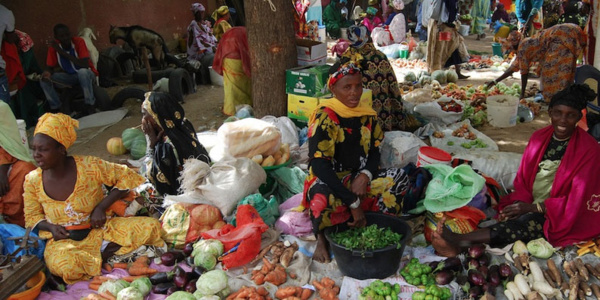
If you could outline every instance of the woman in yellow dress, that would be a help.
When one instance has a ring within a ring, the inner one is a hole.
[[[220,41],[223,34],[233,27],[228,23],[230,17],[229,8],[226,6],[222,6],[213,12],[212,17],[215,21],[213,28],[213,34],[216,38],[216,39]]]
[[[111,163],[89,156],[69,156],[66,151],[76,140],[77,121],[64,114],[47,114],[40,117],[34,133],[33,146],[33,157],[39,167],[27,175],[24,184],[24,206],[26,227],[39,227],[41,237],[49,238],[44,254],[45,262],[51,273],[62,278],[66,283],[71,284],[101,274],[101,264],[112,256],[130,253],[144,245],[164,248],[165,244],[160,235],[160,223],[156,219],[148,217],[113,217],[105,212],[114,201],[127,195],[129,189],[139,186],[146,179],[125,166]],[[103,190],[103,185],[110,187],[106,196]]]

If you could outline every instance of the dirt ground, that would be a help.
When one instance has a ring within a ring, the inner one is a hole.
[[[124,129],[140,125],[141,119],[140,102],[130,99],[124,105],[129,111],[124,119],[100,132],[97,128],[79,131],[80,138],[77,140],[85,140],[85,142],[78,142],[69,150],[73,154],[97,156],[110,161],[118,162],[128,158],[128,155],[118,156],[112,156],[106,150],[106,141],[113,136],[119,136]],[[219,86],[198,86],[196,93],[187,96],[183,105],[187,117],[198,131],[215,130],[221,125],[226,116],[221,113],[223,97],[223,89]],[[529,123],[523,123],[511,128],[497,128],[487,125],[477,129],[497,142],[500,151],[516,152],[522,153],[533,131],[549,125],[547,113],[543,113]],[[458,85],[464,85],[471,84],[477,86],[500,76],[501,72],[475,70],[462,72],[472,77],[466,80],[460,80]],[[479,41],[472,35],[465,38],[468,49],[485,54],[491,54],[491,48],[492,38],[489,36]],[[108,89],[111,96],[115,94],[128,83],[124,82],[121,86]],[[521,81],[516,73],[516,77],[506,79],[504,83],[509,84]],[[404,75],[396,73],[400,81]],[[143,88],[147,88],[147,85],[138,85]],[[91,139],[89,135],[94,135]]]

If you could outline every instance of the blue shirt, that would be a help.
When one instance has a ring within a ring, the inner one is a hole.
[[[515,12],[519,22],[525,24],[530,16],[537,13],[541,9],[543,4],[543,0],[516,0],[515,7]]]

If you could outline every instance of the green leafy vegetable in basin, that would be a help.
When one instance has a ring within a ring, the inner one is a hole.
[[[380,228],[375,224],[361,228],[351,228],[348,230],[331,234],[331,237],[335,243],[347,248],[355,250],[374,250],[384,248],[391,245],[397,245],[398,250],[401,246],[400,242],[402,235],[394,232],[389,228]]]

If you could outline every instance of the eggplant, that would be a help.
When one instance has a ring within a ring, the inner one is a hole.
[[[168,296],[178,291],[180,291],[180,289],[175,286],[174,286],[170,288],[169,288],[166,293],[167,297]]]
[[[501,279],[498,270],[492,270],[490,267],[490,270],[488,274],[488,281],[489,283],[497,286],[501,284]]]
[[[477,259],[480,266],[489,266],[490,260],[490,256],[489,258],[488,254],[485,253]]]
[[[180,288],[184,288],[188,282],[189,281],[186,274],[184,273],[182,274],[176,275],[173,280],[173,283],[174,281],[176,287]]]
[[[194,262],[194,258],[190,256],[189,256],[187,257],[186,257],[184,261],[185,261],[185,262],[188,266],[193,267],[195,266]]]
[[[183,250],[183,254],[187,257],[189,257],[193,251],[194,250],[193,245],[193,243],[188,243],[184,246]]]
[[[189,281],[186,285],[184,289],[184,291],[188,292],[193,294],[196,290],[197,289],[196,285],[197,279],[192,279],[194,280]]]
[[[485,246],[482,244],[478,244],[480,245],[473,245],[468,248],[468,253],[469,257],[477,259],[478,258],[482,256],[485,252]]]
[[[482,288],[479,286],[476,285],[469,288],[469,297],[472,299],[479,299],[479,297],[482,293]]]
[[[166,266],[171,266],[175,265],[178,261],[181,261],[185,259],[184,255],[182,252],[176,251],[170,251],[162,254],[160,257],[162,264]]]
[[[454,278],[454,276],[452,272],[448,270],[441,270],[435,274],[435,280],[438,285],[445,285],[450,283]]]
[[[66,286],[64,282],[61,277],[58,277],[49,273],[50,272],[46,272],[47,276],[46,285],[52,290],[56,290],[64,292],[66,291]],[[0,281],[2,276],[0,272]]]
[[[462,271],[462,267],[461,260],[457,257],[450,257],[443,261],[443,265],[442,270],[448,270],[456,272],[458,272]]]
[[[185,274],[186,273],[184,269],[179,266],[175,266],[172,271],[174,272],[174,276],[184,276]]]
[[[193,279],[198,278],[205,272],[204,268],[197,266],[195,266],[192,270],[193,275],[192,277]]]
[[[480,266],[478,260],[474,258],[470,258],[466,260],[465,260],[464,264],[466,269],[476,269]]]
[[[437,268],[440,263],[440,261],[433,261],[429,263],[429,265],[433,271],[434,270]]]
[[[175,285],[173,282],[165,282],[154,285],[152,288],[152,292],[156,294],[167,294],[167,291],[172,288],[176,286]]]
[[[163,283],[169,282],[173,279],[174,275],[174,272],[161,272],[155,274],[150,277],[149,278],[152,284],[155,285]]]
[[[482,286],[485,282],[486,284],[486,279],[478,270],[474,269],[470,269],[467,274],[468,280],[471,284],[479,286]]]
[[[487,279],[488,278],[489,270],[487,266],[480,265],[477,269],[484,277],[485,278]]]
[[[511,268],[508,264],[504,263],[499,265],[499,275],[503,278],[505,279],[509,277],[513,274],[513,272]]]
[[[468,283],[467,276],[464,275],[460,273],[457,273],[456,277],[456,281],[459,285],[463,286]]]
[[[499,270],[499,269],[498,265],[490,265],[492,266],[488,266],[489,273],[487,274],[493,273],[491,272],[496,272],[496,274]]]

